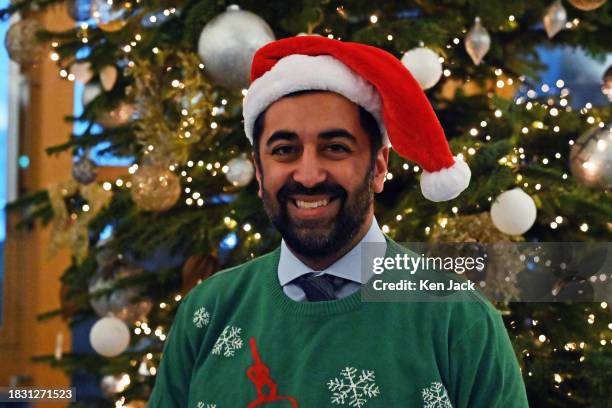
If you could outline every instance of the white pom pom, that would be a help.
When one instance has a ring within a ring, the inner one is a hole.
[[[471,176],[471,172],[467,163],[458,157],[455,157],[455,163],[450,167],[434,172],[423,171],[420,181],[421,190],[424,197],[431,201],[438,202],[450,200],[457,197],[460,193],[468,187]]]

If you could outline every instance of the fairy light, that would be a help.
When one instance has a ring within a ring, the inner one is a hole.
[[[165,309],[167,306],[168,305],[164,302],[162,302],[159,304],[159,308],[161,309]]]
[[[383,225],[381,229],[382,229],[383,233],[389,233],[390,229],[388,225],[384,224],[386,225]]]
[[[593,314],[589,314],[588,319],[587,317],[587,322],[592,325],[593,323],[594,325],[595,319],[595,315]]]
[[[528,134],[529,130],[527,127],[523,127],[521,130],[522,133],[524,134]]]
[[[546,340],[546,336],[543,334],[542,334],[538,336],[538,340],[542,343],[544,343]]]
[[[583,232],[587,232],[589,229],[589,227],[587,223],[582,223],[580,226],[580,230]]]
[[[179,294],[177,294],[174,298],[175,301],[178,302],[182,299],[182,296]]]
[[[500,118],[502,115],[502,111],[498,109],[496,111],[495,109],[494,115],[496,118]]]
[[[559,133],[560,129],[560,127],[558,126],[554,126],[553,130],[555,133]]]
[[[76,78],[74,74],[70,73],[67,77],[68,80],[70,81],[74,81]]]
[[[401,221],[403,218],[401,214],[397,214],[399,215],[396,215],[396,221]]]
[[[499,88],[503,88],[505,85],[504,81],[503,80],[499,80],[496,82],[496,86]]]
[[[558,116],[559,112],[557,108],[551,108],[549,112],[551,116],[555,117]]]
[[[443,71],[443,75],[446,77],[450,77],[451,75],[451,71],[448,69],[444,69]]]
[[[595,118],[591,116],[590,115],[587,119],[587,123],[592,124],[596,123],[595,122]]]
[[[245,223],[247,224],[244,224],[243,229],[244,231],[249,232],[252,228],[252,227],[249,223]]]
[[[109,182],[104,182],[102,186],[105,191],[110,191],[112,188],[112,184]]]
[[[515,20],[515,16],[513,15],[509,15],[508,19],[510,22],[514,22]]]
[[[122,179],[120,178],[118,178],[115,182],[115,184],[119,187],[123,186],[124,183]]]
[[[550,88],[547,84],[543,84],[541,87],[542,92],[546,93],[549,92]]]
[[[533,187],[538,191],[541,189],[541,184],[537,184]]]
[[[420,167],[416,165],[413,167],[413,170],[416,174],[420,169]]]
[[[372,24],[376,24],[378,21],[378,16],[374,15],[371,15],[369,19]]]

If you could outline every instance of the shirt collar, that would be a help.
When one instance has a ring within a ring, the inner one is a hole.
[[[327,268],[320,272],[336,276],[353,281],[358,283],[362,283],[361,263],[362,259],[361,251],[363,242],[375,242],[386,243],[385,237],[380,228],[375,217],[373,217],[369,230],[364,236],[361,241],[348,252]],[[289,248],[283,238],[281,243],[280,256],[278,266],[278,276],[281,287],[295,279],[305,274],[313,272],[313,270],[297,258]]]

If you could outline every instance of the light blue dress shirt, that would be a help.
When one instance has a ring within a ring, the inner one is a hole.
[[[301,302],[307,301],[304,291],[297,285],[291,282],[302,275],[314,272],[321,274],[327,274],[346,279],[346,282],[338,288],[335,294],[338,299],[348,296],[356,291],[362,285],[362,273],[361,269],[362,255],[362,242],[373,242],[384,243],[380,250],[386,249],[386,240],[374,216],[371,225],[369,229],[360,242],[355,245],[352,249],[327,268],[321,271],[314,271],[297,258],[291,251],[284,240],[282,240],[278,269],[278,276],[279,282],[287,296],[296,301]]]

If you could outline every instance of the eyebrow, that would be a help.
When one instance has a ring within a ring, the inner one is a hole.
[[[328,140],[339,137],[348,139],[355,144],[357,144],[357,139],[351,133],[344,129],[331,129],[319,133],[318,137],[325,140]],[[266,146],[270,146],[275,142],[281,140],[294,141],[298,138],[297,133],[285,130],[280,130],[275,132],[270,136],[266,142]]]

